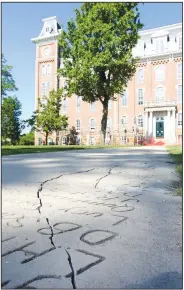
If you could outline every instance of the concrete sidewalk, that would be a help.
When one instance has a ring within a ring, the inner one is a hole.
[[[2,179],[3,183],[2,206],[2,282],[3,288],[121,288],[182,288],[182,223],[181,212],[182,202],[181,197],[172,196],[171,182],[178,179],[173,164],[164,147],[149,147],[138,148],[110,149],[100,149],[10,156],[2,158]]]

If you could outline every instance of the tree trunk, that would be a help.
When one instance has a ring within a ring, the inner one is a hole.
[[[48,144],[48,133],[46,131],[45,142],[47,146]]]
[[[102,116],[101,125],[101,129],[103,136],[103,144],[105,144],[106,132],[107,125],[108,109],[108,100],[107,102],[103,102],[103,109]]]

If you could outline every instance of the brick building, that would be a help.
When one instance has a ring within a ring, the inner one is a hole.
[[[182,142],[182,23],[146,30],[140,32],[140,38],[137,45],[133,51],[133,55],[140,57],[135,74],[122,94],[117,96],[117,101],[110,101],[107,127],[107,140],[108,144],[122,144],[131,143],[137,142],[143,139],[148,143],[174,144]],[[32,40],[36,45],[35,78],[35,103],[36,109],[38,104],[38,96],[45,103],[45,96],[48,96],[49,90],[64,86],[65,82],[63,78],[58,79],[56,73],[58,68],[63,66],[62,60],[59,56],[58,42],[57,38],[61,32],[61,28],[55,16],[43,20],[43,27],[40,35]],[[90,104],[83,102],[80,96],[73,95],[72,98],[63,99],[62,110],[62,114],[66,114],[69,118],[69,128],[75,126],[78,132],[78,143],[83,144],[99,144],[101,141],[101,134],[100,130],[101,126],[102,106],[100,102]],[[56,142],[56,137],[59,144],[65,144],[67,131],[53,134],[49,138],[49,142]],[[35,144],[42,144],[45,138],[42,132],[35,133]]]

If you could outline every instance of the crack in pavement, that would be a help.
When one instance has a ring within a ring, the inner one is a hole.
[[[109,169],[107,174],[98,179],[97,180],[97,181],[94,187],[97,188],[97,186],[101,180],[111,174],[112,169],[118,167],[118,165],[115,166]]]
[[[45,180],[45,181],[41,183],[40,187],[37,192],[37,198],[38,198],[40,202],[40,206],[37,208],[39,212],[40,213],[41,213],[40,209],[43,205],[40,197],[40,193],[43,189],[44,184],[48,182],[53,180],[58,179],[63,176],[78,174],[82,173],[89,172],[95,169],[96,168],[93,168],[88,170],[75,172],[72,173],[62,174],[56,177],[50,178],[52,179]]]
[[[66,252],[68,256],[68,261],[72,272],[71,273],[71,282],[74,290],[75,288],[76,290],[75,276],[75,274],[72,262],[71,257],[71,256],[67,250],[65,249]]]
[[[43,205],[42,202],[42,198],[41,200],[40,194],[43,189],[44,184],[45,184],[50,181],[52,181],[58,179],[63,176],[78,174],[83,173],[89,172],[95,170],[95,168],[91,168],[93,169],[86,170],[70,173],[64,174],[60,174],[59,176],[46,180],[40,184],[40,186],[37,192],[37,197],[39,200],[40,204],[37,208],[40,215],[41,214],[41,210],[40,210]],[[67,250],[64,250],[67,252],[68,256],[68,261],[72,271],[71,281],[72,283],[73,289],[76,289],[76,287],[74,271],[71,259],[71,257]],[[51,236],[49,237],[52,247],[53,245],[56,250],[56,247],[53,240],[54,235],[53,228],[50,223],[48,218],[46,218],[46,221],[50,228],[51,232]]]
[[[49,238],[51,242],[51,243],[54,247],[56,250],[56,247],[53,241],[54,234],[53,229],[54,228],[50,225],[49,220],[47,217],[46,220],[51,230],[51,236]]]

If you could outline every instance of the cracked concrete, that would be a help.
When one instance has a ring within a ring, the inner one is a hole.
[[[181,250],[182,240],[181,198],[172,195],[171,182],[178,179],[173,163],[163,147],[144,147],[142,148],[106,149],[65,152],[60,152],[3,157],[2,168],[3,193],[2,198],[2,287],[7,288],[140,288],[182,288],[182,254]]]

